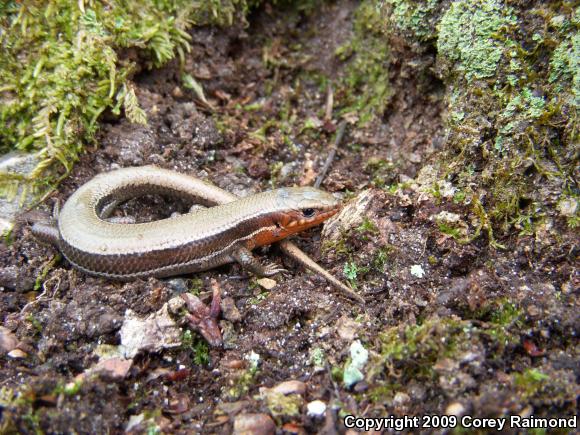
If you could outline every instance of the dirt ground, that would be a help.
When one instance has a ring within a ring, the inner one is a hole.
[[[442,84],[435,76],[411,77],[402,59],[391,64],[392,98],[384,116],[362,127],[351,124],[322,186],[326,191],[343,193],[346,201],[365,195],[364,217],[354,227],[336,231],[316,229],[295,239],[299,245],[335,276],[352,283],[367,302],[362,306],[346,299],[320,278],[287,260],[275,247],[259,253],[263,259],[283,263],[292,273],[269,292],[234,264],[190,277],[117,283],[84,275],[56,256],[56,250],[35,240],[27,224],[19,225],[9,243],[0,246],[0,309],[2,324],[17,338],[21,355],[0,357],[2,428],[8,432],[87,433],[121,433],[129,426],[132,433],[228,433],[250,413],[250,425],[271,417],[280,433],[344,433],[344,415],[368,416],[445,414],[490,417],[510,415],[569,416],[575,414],[579,380],[577,235],[561,221],[560,239],[540,242],[533,236],[516,236],[500,241],[507,249],[492,248],[484,234],[465,245],[440,231],[435,218],[443,212],[469,219],[471,210],[448,199],[426,194],[421,188],[430,159],[444,144]],[[304,130],[299,120],[323,120],[328,88],[321,85],[320,75],[333,84],[344,74],[344,62],[335,57],[335,50],[351,38],[355,2],[341,1],[308,15],[265,8],[249,17],[250,27],[198,28],[192,31],[193,47],[182,72],[177,63],[152,72],[142,71],[134,77],[136,92],[150,122],[144,127],[110,116],[103,123],[99,146],[86,152],[68,180],[40,208],[49,213],[54,200],[65,201],[77,187],[97,174],[121,167],[152,164],[205,178],[235,194],[246,195],[277,186],[312,184],[328,153],[340,116]],[[98,346],[120,344],[119,331],[129,309],[142,318],[161,309],[172,297],[196,288],[207,302],[211,279],[216,279],[223,297],[234,301],[222,323],[225,348],[208,348],[194,331],[177,348],[138,353],[127,373],[106,372],[74,381],[99,360]],[[152,221],[186,209],[186,204],[153,196],[127,202],[120,212]],[[358,339],[370,353],[361,382],[347,388],[342,376],[351,359],[349,348]],[[183,86],[183,72],[199,81],[210,104],[204,104],[194,91]],[[328,411],[317,417],[306,404],[321,400]],[[283,394],[268,389],[294,379]],[[432,54],[423,53],[417,62],[428,62]],[[404,182],[400,189],[387,188]]]

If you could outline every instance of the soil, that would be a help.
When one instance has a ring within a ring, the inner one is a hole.
[[[348,193],[344,200],[370,188],[370,202],[365,211],[368,229],[347,229],[340,244],[324,243],[317,229],[295,240],[306,252],[343,281],[346,263],[359,264],[355,290],[367,300],[363,307],[344,298],[321,279],[284,258],[275,247],[259,253],[263,260],[281,262],[292,272],[271,291],[264,290],[236,264],[188,277],[118,283],[84,275],[56,256],[56,250],[35,240],[27,224],[17,226],[11,243],[0,245],[0,309],[2,324],[16,336],[25,357],[3,357],[0,372],[4,397],[11,390],[23,392],[18,402],[2,397],[4,428],[10,432],[90,433],[123,432],[132,416],[143,417],[132,432],[229,433],[239,415],[257,413],[272,415],[280,433],[344,433],[342,416],[418,415],[452,413],[492,416],[510,415],[569,416],[574,412],[580,372],[578,367],[577,236],[560,221],[561,239],[541,242],[532,236],[514,236],[500,241],[507,249],[494,249],[484,234],[465,245],[440,231],[433,217],[446,210],[469,220],[471,209],[425,194],[413,182],[395,192],[381,187],[414,179],[445,142],[443,86],[436,76],[415,77],[406,70],[406,61],[432,62],[432,54],[401,53],[391,66],[392,100],[384,116],[363,127],[351,125],[322,186],[326,191]],[[335,57],[335,50],[351,38],[355,2],[343,0],[306,14],[265,7],[249,17],[249,27],[240,25],[227,29],[197,28],[192,31],[193,48],[184,66],[174,63],[156,71],[140,71],[134,78],[136,92],[149,120],[146,127],[109,116],[102,126],[99,144],[84,154],[71,175],[40,208],[48,214],[54,201],[64,202],[76,188],[97,174],[121,167],[152,164],[201,177],[237,194],[246,195],[273,187],[311,184],[326,159],[340,117],[312,130],[302,131],[288,119],[323,119],[328,91],[315,78],[322,75],[337,83],[346,64]],[[97,361],[96,346],[119,344],[119,331],[128,308],[142,317],[155,312],[174,296],[197,285],[205,296],[215,278],[224,297],[232,298],[242,318],[222,321],[227,346],[207,351],[194,332],[193,345],[139,354],[124,377],[93,376],[72,391],[66,387]],[[492,325],[490,306],[500,311],[507,300],[518,306],[518,321],[504,326],[509,339],[499,351],[495,339],[472,339],[469,351],[434,359],[430,376],[410,376],[404,358],[388,366],[383,332],[397,327],[403,338],[406,327],[451,319],[461,325]],[[188,205],[159,197],[148,197],[126,203],[119,213],[154,220],[187,210]],[[262,388],[297,379],[307,385],[296,410],[273,411]],[[344,369],[353,339],[359,339],[371,352],[366,379],[347,389],[338,371]],[[561,382],[528,386],[514,381],[513,373],[539,373]],[[185,72],[202,84],[207,104],[180,80]],[[306,404],[319,399],[326,403],[329,411],[322,417],[308,416]],[[326,359],[321,369],[312,363],[313,350],[322,350]],[[255,132],[272,119],[279,122],[262,136]],[[252,370],[248,355],[259,354],[258,368]],[[379,396],[377,386],[390,384],[392,389]],[[376,263],[377,252],[384,252],[384,262]],[[204,351],[209,361],[198,361]]]

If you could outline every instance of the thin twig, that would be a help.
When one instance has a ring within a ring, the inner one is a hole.
[[[346,121],[342,121],[339,125],[334,143],[330,148],[329,153],[326,160],[324,165],[313,187],[319,188],[329,169],[336,155],[337,150],[339,146],[342,141],[345,131],[346,127]]]
[[[327,88],[327,95],[324,120],[328,122],[332,120],[332,116],[334,99],[333,89],[331,85],[329,84]]]
[[[290,257],[302,264],[303,266],[321,276],[337,289],[341,291],[341,293],[347,297],[360,303],[365,303],[365,300],[346,285],[340,281],[309,257],[302,252],[296,245],[286,240],[282,240],[280,243],[280,247],[283,252]]]

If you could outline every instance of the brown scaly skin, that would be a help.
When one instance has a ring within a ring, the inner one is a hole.
[[[127,168],[99,175],[78,189],[65,204],[58,218],[57,225],[35,224],[32,231],[40,238],[57,245],[69,261],[78,268],[90,274],[121,280],[152,276],[162,277],[205,270],[233,261],[238,261],[257,275],[270,276],[283,270],[276,266],[262,266],[250,253],[253,248],[282,240],[282,250],[308,268],[321,275],[348,296],[363,303],[361,298],[333,277],[290,242],[282,239],[288,236],[317,225],[337,212],[341,206],[331,194],[312,188],[290,188],[267,192],[241,199],[230,193],[196,178],[155,167]],[[212,208],[194,212],[174,218],[143,224],[128,224],[109,222],[105,220],[117,204],[127,199],[148,193],[159,193],[185,198]]]

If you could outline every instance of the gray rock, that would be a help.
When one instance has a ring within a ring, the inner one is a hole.
[[[4,233],[11,230],[13,226],[15,216],[31,202],[32,197],[28,195],[23,196],[23,187],[15,182],[15,190],[7,197],[0,197],[0,233]],[[31,154],[19,152],[11,152],[0,157],[0,173],[6,173],[27,176],[31,173],[41,160],[38,154]]]

